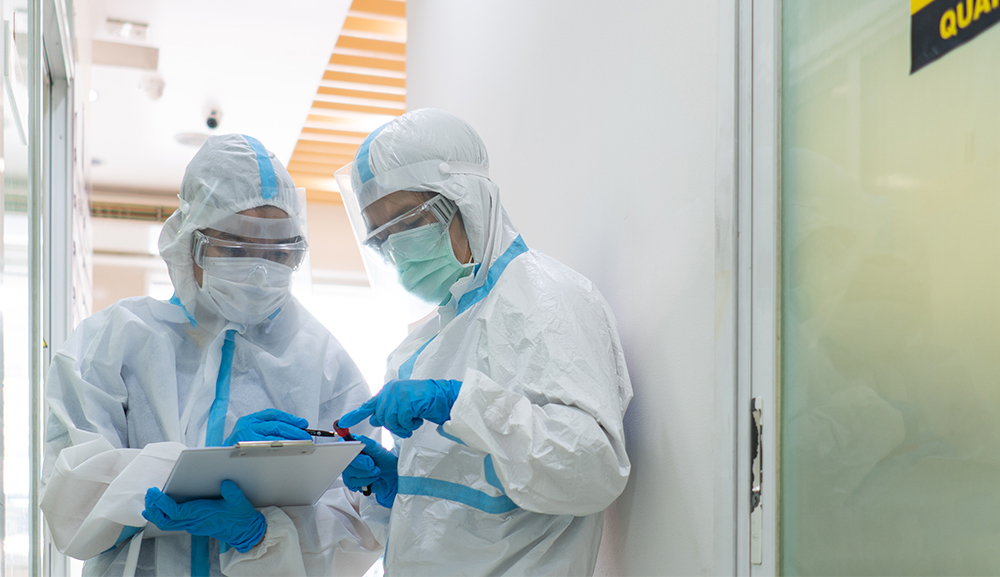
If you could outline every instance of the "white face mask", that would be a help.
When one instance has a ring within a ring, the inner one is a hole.
[[[198,302],[228,320],[248,326],[256,325],[273,315],[287,300],[290,294],[291,276],[294,271],[291,267],[265,259],[257,258],[230,258],[216,257],[206,259]]]

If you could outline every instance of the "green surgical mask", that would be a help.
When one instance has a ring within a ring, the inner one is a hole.
[[[474,263],[462,264],[455,257],[447,224],[438,223],[423,226],[410,230],[389,235],[382,246],[382,251],[396,267],[401,284],[407,291],[432,304],[443,305],[450,299],[450,288],[458,280],[472,273]]]

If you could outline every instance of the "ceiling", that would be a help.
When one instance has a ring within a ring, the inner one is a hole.
[[[89,71],[90,94],[84,129],[86,147],[92,160],[90,179],[94,190],[173,193],[178,189],[185,168],[198,147],[181,144],[174,137],[180,133],[210,134],[243,133],[257,137],[287,165],[318,104],[317,86],[329,71],[333,51],[351,4],[350,0],[307,0],[283,1],[261,0],[95,0],[77,3],[78,48],[92,46],[95,65],[81,68],[80,83],[86,86]],[[146,38],[124,38],[109,31],[108,19],[148,25]],[[208,106],[218,107],[222,114],[218,128],[211,130],[205,125]],[[155,99],[158,78],[162,80],[162,95]],[[116,58],[114,54],[140,56]],[[124,65],[100,64],[114,61]]]
[[[336,170],[351,161],[356,150],[369,132],[405,112],[405,91],[406,39],[405,0],[353,0],[326,68],[287,169],[297,184],[306,188],[310,201],[340,203],[339,191],[333,177]]]

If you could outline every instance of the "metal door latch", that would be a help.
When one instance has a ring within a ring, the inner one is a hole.
[[[750,447],[751,453],[750,522],[750,549],[751,563],[755,565],[762,565],[762,523],[763,511],[761,505],[762,467],[762,399],[758,397],[752,400],[751,415],[752,422]]]

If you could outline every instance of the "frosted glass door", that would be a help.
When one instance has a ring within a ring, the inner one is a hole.
[[[1000,575],[1000,24],[912,75],[910,71],[910,4],[905,0],[785,0],[782,4],[781,204],[780,569],[784,575]]]

